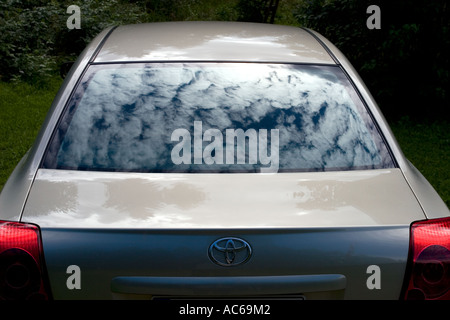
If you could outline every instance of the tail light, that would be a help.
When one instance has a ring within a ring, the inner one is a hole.
[[[409,272],[406,279],[406,288],[404,298],[410,300],[422,299],[450,300],[450,217],[446,218],[436,219],[413,223],[411,227],[411,238],[409,258],[408,264]]]
[[[0,300],[45,300],[49,297],[45,278],[44,261],[42,255],[42,248],[39,228],[34,225],[15,222],[0,221]]]

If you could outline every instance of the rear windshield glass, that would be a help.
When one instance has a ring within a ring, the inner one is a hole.
[[[393,167],[391,157],[370,117],[353,88],[339,67],[328,66],[246,63],[223,63],[185,64],[181,63],[147,64],[116,64],[92,65],[80,83],[68,105],[47,151],[42,167],[57,169],[148,172],[273,172],[371,169]]]

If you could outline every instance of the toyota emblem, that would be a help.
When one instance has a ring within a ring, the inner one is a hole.
[[[211,260],[218,265],[228,267],[241,265],[250,259],[252,252],[252,250],[250,246],[245,240],[237,238],[231,237],[225,237],[217,240],[210,245],[208,253]]]

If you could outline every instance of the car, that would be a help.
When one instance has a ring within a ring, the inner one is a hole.
[[[160,22],[111,27],[103,31],[86,47],[67,74],[35,142],[8,179],[0,195],[0,295],[2,299],[102,300],[115,299],[268,299],[279,300],[346,299],[351,300],[450,299],[450,214],[447,206],[419,171],[405,158],[377,104],[351,64],[331,42],[311,29],[289,26],[240,22]]]

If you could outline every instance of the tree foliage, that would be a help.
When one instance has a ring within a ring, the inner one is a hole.
[[[273,23],[274,21],[276,12],[279,4],[279,0],[240,0],[237,4],[237,9],[239,13],[238,21],[243,21],[252,22],[267,23]]]
[[[449,15],[447,1],[442,0],[279,0],[92,0],[1,0],[0,5],[0,80],[8,81],[17,79],[32,82],[44,81],[49,74],[57,72],[59,64],[66,60],[74,60],[92,38],[105,28],[112,25],[158,21],[189,20],[235,20],[261,22],[280,21],[279,12],[287,13],[286,7],[296,5],[295,13],[296,23],[317,30],[338,46],[358,70],[388,117],[399,117],[405,114],[418,117],[425,113],[430,117],[446,116],[446,110],[449,105],[448,89],[449,85]],[[369,30],[366,26],[367,6],[377,4],[381,9],[381,30]],[[81,29],[70,30],[65,26],[69,15],[66,11],[69,5],[78,5],[81,10]],[[284,10],[279,10],[275,19],[276,7]]]
[[[162,21],[187,20],[237,20],[236,0],[217,1],[213,0],[68,0],[61,1],[51,0],[1,0],[0,5],[0,80],[6,81],[13,80],[21,80],[34,83],[44,81],[51,72],[56,73],[59,65],[65,60],[74,60],[81,52],[90,40],[106,27],[113,25]],[[71,5],[79,6],[81,14],[81,29],[75,29],[69,30],[65,24],[70,15],[66,9]]]
[[[109,25],[124,23],[135,23],[144,21],[145,13],[137,4],[125,4],[118,0],[99,1],[101,0],[69,1],[64,2],[39,0],[5,0],[0,3],[0,79],[5,80],[11,80],[18,79],[33,82],[44,81],[60,62],[66,59],[72,59],[80,53],[88,41]],[[83,13],[82,28],[70,30],[66,27],[66,21],[69,16],[66,11],[68,6],[73,4],[78,5]]]
[[[388,118],[396,119],[402,116],[437,118],[447,116],[449,104],[448,90],[449,86],[449,53],[450,44],[448,3],[443,0],[422,0],[418,1],[404,0],[387,1],[359,0],[305,0],[296,11],[296,17],[300,23],[321,33],[340,48],[360,73]],[[381,30],[366,28],[366,21],[370,15],[366,13],[368,6],[373,4],[378,5],[381,10]]]

